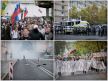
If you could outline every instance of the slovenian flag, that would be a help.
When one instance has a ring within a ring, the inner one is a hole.
[[[16,21],[20,20],[19,19],[18,15],[21,13],[20,3],[18,3],[18,5],[17,3],[14,11],[11,17],[12,26],[15,22]]]

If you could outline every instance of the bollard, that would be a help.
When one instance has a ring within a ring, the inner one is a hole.
[[[9,62],[9,80],[13,80],[13,63],[11,62]]]

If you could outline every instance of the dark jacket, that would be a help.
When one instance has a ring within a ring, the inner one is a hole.
[[[30,32],[29,36],[29,40],[45,40],[44,36],[37,30],[39,29],[34,29]]]

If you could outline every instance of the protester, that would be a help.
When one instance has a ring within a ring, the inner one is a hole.
[[[89,71],[91,70],[92,72],[93,70],[94,69],[96,72],[102,71],[106,69],[106,67],[103,61],[99,60],[97,60],[94,58],[89,59],[85,58],[81,58],[77,59],[79,57],[72,58],[70,61],[69,59],[65,60],[61,60],[60,56],[59,58],[56,58],[56,66],[58,73],[59,76],[61,76],[65,74],[66,77],[66,75],[75,74],[77,72],[85,73],[85,74]],[[93,68],[92,70],[91,68]]]
[[[28,17],[26,18],[25,18],[15,22],[13,25],[11,22],[11,20],[2,19],[1,30],[1,39],[4,40],[51,40],[53,39],[52,24],[48,21],[42,18],[37,17],[34,17],[30,18],[32,17]],[[39,22],[42,20],[40,19],[43,19],[43,22]],[[38,26],[37,28],[35,27]]]
[[[29,30],[27,28],[23,28],[25,29],[23,30],[21,36],[22,34],[21,39],[22,40],[28,40],[29,38]]]
[[[18,40],[19,39],[19,35],[17,27],[16,29],[11,32],[12,36],[13,41],[14,40]]]
[[[72,32],[71,32],[68,34],[75,35],[88,36],[106,36],[107,34],[107,26],[105,25],[106,26],[98,25],[94,25],[89,27],[84,28],[80,27],[73,27]],[[65,31],[66,27],[64,26],[60,26],[63,28],[59,31],[57,30],[57,26],[55,26],[55,32],[56,34],[60,34],[61,31],[62,32],[64,31],[64,33],[62,33],[61,34],[66,34],[69,32],[65,32]],[[64,29],[65,30],[63,30],[63,29]]]
[[[38,25],[34,25],[34,29],[31,31],[29,37],[30,35],[30,40],[44,40],[44,36],[40,33],[38,29]]]
[[[49,23],[45,28],[46,36],[45,34],[45,39],[49,39],[47,40],[53,39],[53,35],[51,31],[51,25]]]

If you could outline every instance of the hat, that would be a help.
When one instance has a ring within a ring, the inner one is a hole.
[[[34,27],[34,29],[38,28],[38,25],[34,25],[33,29]]]

